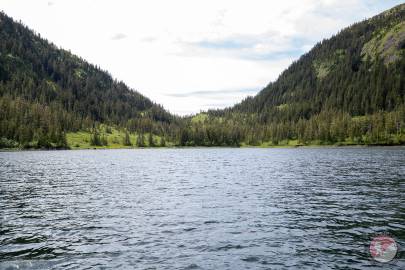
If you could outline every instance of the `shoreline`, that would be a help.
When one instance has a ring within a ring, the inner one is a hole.
[[[405,148],[405,144],[392,145],[376,144],[372,144],[366,145],[362,144],[356,145],[346,145],[328,144],[323,145],[290,145],[268,146],[237,146],[176,146],[154,147],[105,147],[83,148],[54,149],[38,148],[30,148],[26,149],[20,148],[0,148],[0,152],[19,152],[42,151],[69,151],[92,150],[130,150],[153,149],[228,149],[226,148],[233,149],[295,149],[302,148],[306,149],[311,148],[372,148],[392,148],[394,147]]]

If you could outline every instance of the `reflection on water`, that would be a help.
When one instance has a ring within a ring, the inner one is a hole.
[[[303,269],[334,268],[380,269],[383,265],[372,260],[368,251],[370,241],[376,234],[387,233],[393,236],[399,245],[405,246],[405,148],[307,148],[303,149],[171,149],[8,152],[0,153],[0,268],[41,269],[51,268],[84,269],[90,268],[209,269],[274,269],[298,266]],[[384,265],[391,269],[405,269],[404,252],[400,251],[396,260]]]

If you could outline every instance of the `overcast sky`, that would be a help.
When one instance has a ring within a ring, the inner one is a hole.
[[[353,23],[372,16],[403,2],[395,0],[231,0],[147,0],[141,1],[127,0],[0,0],[0,9],[17,20],[21,21],[40,34],[57,45],[72,52],[110,72],[116,78],[123,81],[129,86],[162,105],[171,112],[183,115],[197,112],[211,108],[221,108],[235,104],[248,95],[254,95],[271,81],[275,80],[278,76],[291,62],[310,49],[315,43],[336,33],[341,29]]]

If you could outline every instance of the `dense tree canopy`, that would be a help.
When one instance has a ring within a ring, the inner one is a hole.
[[[67,51],[60,49],[34,33],[22,24],[16,22],[1,12],[0,20],[0,137],[11,139],[23,144],[28,142],[35,141],[40,137],[51,143],[59,144],[54,138],[53,133],[63,134],[68,131],[76,131],[82,129],[91,129],[97,123],[106,123],[112,125],[124,126],[133,131],[137,131],[161,133],[166,132],[177,119],[162,108],[137,92],[128,88],[124,83],[114,80],[108,73],[76,56]]]
[[[331,38],[320,43],[285,70],[276,81],[269,84],[256,97],[249,97],[233,107],[222,110],[213,110],[190,117],[182,118],[172,115],[139,93],[130,89],[122,82],[114,80],[108,73],[65,50],[59,48],[37,35],[20,23],[15,22],[3,13],[0,14],[0,147],[22,147],[67,148],[68,144],[65,133],[88,130],[90,144],[96,146],[107,146],[108,140],[100,131],[100,125],[117,128],[123,130],[122,145],[127,146],[165,146],[168,142],[172,145],[189,146],[231,146],[272,144],[289,144],[292,140],[296,144],[405,144],[405,3],[370,19],[350,26]],[[131,141],[131,134],[138,135]]]
[[[276,81],[271,83],[254,97],[249,97],[233,107],[223,110],[209,111],[208,126],[217,123],[221,128],[236,125],[240,140],[253,145],[269,141],[276,144],[283,140],[297,140],[301,143],[309,143],[313,141],[320,143],[333,143],[340,142],[374,144],[385,144],[404,143],[403,132],[405,125],[405,3],[370,19],[350,26],[331,38],[320,43],[285,70]]]

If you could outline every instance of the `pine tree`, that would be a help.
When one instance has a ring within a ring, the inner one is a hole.
[[[141,133],[137,136],[137,140],[136,143],[137,147],[145,147],[145,140],[144,135],[145,134]]]
[[[126,146],[132,146],[132,145],[128,131],[125,131],[125,135],[123,141],[123,145]]]
[[[103,134],[100,140],[102,146],[107,146],[108,145],[108,141],[107,136]]]
[[[148,136],[148,146],[151,147],[155,147],[155,144],[152,133],[150,132]]]
[[[166,146],[166,142],[164,136],[162,136],[160,140],[160,145],[158,146],[162,147],[165,147]]]
[[[90,145],[93,146],[102,146],[102,144],[100,136],[97,130],[95,129],[94,129],[92,134],[90,138]]]

